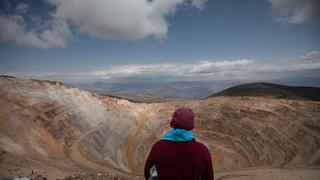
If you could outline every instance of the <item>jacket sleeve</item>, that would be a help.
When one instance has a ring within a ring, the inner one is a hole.
[[[151,149],[145,164],[144,171],[145,180],[146,179],[148,179],[150,175],[150,171],[149,173],[151,167],[155,164],[155,144]]]
[[[200,179],[202,180],[214,180],[214,175],[212,163],[212,160],[210,152],[207,150],[206,164],[206,168],[205,173],[203,177],[203,178]]]

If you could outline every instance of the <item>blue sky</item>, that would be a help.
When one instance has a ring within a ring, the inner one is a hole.
[[[224,80],[247,79],[255,81],[301,77],[308,78],[314,78],[320,76],[320,23],[319,0],[245,0],[238,1],[230,0],[169,0],[165,1],[157,0],[150,1],[142,0],[105,0],[81,1],[45,0],[41,1],[23,0],[1,0],[0,29],[0,74],[6,74],[24,78],[47,79],[65,81],[111,81],[129,81],[133,79],[141,81],[149,80],[154,81],[197,80]]]

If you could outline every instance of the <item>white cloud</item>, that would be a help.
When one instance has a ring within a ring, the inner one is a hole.
[[[240,75],[244,74],[249,69],[247,65],[254,64],[255,61],[251,60],[243,59],[230,61],[231,60],[217,61],[203,61],[196,63],[175,63],[153,64],[131,65],[117,66],[105,69],[99,69],[89,74],[97,78],[101,78],[111,80],[128,79],[133,78],[140,79],[144,79],[148,78],[155,79],[162,81],[169,80],[183,80],[187,79],[192,80],[219,80],[237,76],[242,79]]]
[[[72,35],[70,34],[70,30],[66,20],[57,18],[39,26],[28,29],[22,16],[18,15],[12,16],[0,16],[0,41],[7,42],[13,42],[18,45],[21,45],[42,48],[46,48],[44,49],[50,48],[65,47],[68,41],[72,39]]]
[[[304,59],[308,59],[313,60],[315,59],[320,60],[320,51],[312,51],[306,54],[301,56],[303,60]]]
[[[25,3],[19,3],[14,9],[15,14],[9,14],[9,9],[13,9],[8,1],[3,1],[7,9],[7,15],[0,15],[0,41],[13,42],[19,45],[31,46],[41,48],[50,48],[65,47],[69,41],[73,38],[70,28],[70,24],[73,24],[80,32],[85,33],[93,37],[117,40],[140,40],[149,37],[153,37],[157,39],[161,39],[166,38],[169,26],[170,26],[167,17],[175,14],[179,5],[187,4],[188,6],[203,9],[205,4],[206,0],[114,0],[92,0],[88,1],[84,0],[46,0],[55,8],[53,12],[48,12],[51,18],[44,20],[32,14],[26,14],[30,8],[29,4]],[[26,18],[30,19],[34,23],[26,23]]]
[[[320,70],[320,61],[316,62],[297,62],[293,63],[291,62],[290,64],[286,62],[284,62],[274,61],[273,63],[269,64],[262,65],[261,67],[257,69],[258,71],[267,72],[273,72],[277,73],[277,72],[281,73],[285,73],[301,71],[314,70]]]
[[[24,14],[28,12],[30,8],[29,4],[25,3],[17,3],[19,4],[15,7],[15,11],[18,13]]]
[[[105,69],[100,69],[87,74],[97,79],[101,78],[113,81],[111,80],[117,80],[129,81],[133,78],[138,79],[142,81],[146,78],[153,79],[154,81],[179,80],[226,80],[252,79],[259,80],[276,79],[292,77],[297,75],[306,77],[319,75],[320,69],[320,53],[317,51],[313,51],[299,57],[286,59],[263,61],[244,59],[233,60],[211,61],[202,61],[195,63],[175,63],[153,64],[130,65],[118,66]]]
[[[205,7],[205,2],[206,4],[207,0],[191,0],[191,5],[201,10],[203,10]]]
[[[151,1],[143,0],[97,0],[85,1],[67,0],[69,1],[61,0],[49,0],[57,9],[54,16],[65,18],[69,20],[78,27],[81,32],[88,33],[90,36],[117,40],[138,40],[143,39],[149,36],[152,36],[156,38],[165,38],[167,33],[169,24],[166,19],[167,16],[174,14],[178,5],[182,4],[184,0],[155,0]]]
[[[296,23],[294,24],[315,20],[319,20],[320,18],[320,1],[318,0],[267,0],[271,3],[273,12],[275,17],[275,20],[281,23]]]
[[[191,72],[196,73],[212,73],[217,71],[232,70],[237,70],[243,68],[245,64],[246,65],[254,62],[253,60],[243,59],[239,59],[241,60],[229,61],[224,61],[216,62],[204,61],[200,63],[201,64],[196,66],[191,69]]]
[[[100,69],[93,72],[91,74],[95,76],[100,76],[104,78],[104,79],[108,79],[122,77],[144,76],[154,76],[173,75],[177,75],[177,73],[181,72],[183,68],[190,66],[191,65],[183,65],[176,63],[169,63],[165,64],[151,64],[133,65],[115,66],[110,68],[104,69]]]
[[[43,48],[54,48],[65,47],[68,42],[73,39],[68,23],[66,19],[60,18],[52,18],[43,22],[41,18],[37,18],[37,22],[34,21],[33,26],[29,27],[25,20],[25,16],[21,15],[29,11],[29,5],[25,3],[19,3],[15,8],[16,13],[9,15],[0,14],[0,41],[5,42],[12,42],[18,45],[28,46],[32,47]]]
[[[1,72],[1,74],[7,74],[23,78],[47,79],[67,82],[96,81],[102,80],[109,82],[158,82],[182,80],[200,81],[207,80],[213,81],[218,80],[255,80],[259,81],[266,80],[291,78],[297,76],[306,78],[311,77],[318,77],[320,70],[320,58],[319,51],[313,51],[299,57],[288,59],[273,60],[263,61],[243,59],[235,60],[209,61],[203,61],[192,63],[173,63],[151,64],[136,64],[116,66],[104,69],[102,68],[85,73],[70,73],[68,74],[56,72],[26,72],[22,73],[6,72]]]
[[[258,64],[258,66],[257,71],[271,73],[287,73],[285,74],[290,75],[301,72],[317,71],[317,74],[320,75],[320,52],[318,51],[311,51],[299,57],[286,60],[274,60],[267,63],[262,63]]]

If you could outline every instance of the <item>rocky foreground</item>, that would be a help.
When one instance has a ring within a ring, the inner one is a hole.
[[[242,180],[279,179],[320,179],[320,101],[291,100],[259,97],[214,97],[203,100],[177,101],[162,103],[135,103],[120,99],[99,95],[69,87],[57,82],[30,80],[23,80],[10,77],[0,77],[0,177],[4,179],[24,178],[33,179],[143,179],[142,172],[145,159],[152,144],[157,141],[162,134],[169,129],[169,124],[172,112],[179,106],[187,106],[193,109],[196,115],[196,125],[194,133],[197,140],[207,145],[212,155],[217,179],[221,180],[230,179]]]

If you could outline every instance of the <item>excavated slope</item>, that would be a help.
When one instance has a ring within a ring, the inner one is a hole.
[[[141,179],[144,161],[152,144],[158,140],[164,132],[168,130],[172,111],[181,106],[187,106],[193,109],[196,115],[196,122],[194,133],[197,140],[205,144],[213,156],[214,168],[217,173],[217,179],[251,179],[263,179],[262,175],[268,176],[266,178],[281,171],[283,178],[292,173],[291,169],[305,169],[305,173],[301,175],[304,179],[320,177],[319,169],[320,165],[320,102],[313,101],[289,100],[268,98],[238,97],[214,97],[203,100],[181,101],[149,104],[137,103],[95,94],[69,87],[57,82],[30,80],[24,80],[8,77],[0,77],[0,148],[14,156],[21,157],[26,157],[45,166],[67,172],[85,172],[89,173],[104,172],[115,174],[125,179]],[[274,169],[269,174],[265,174],[265,169]],[[0,165],[5,167],[5,163]]]

